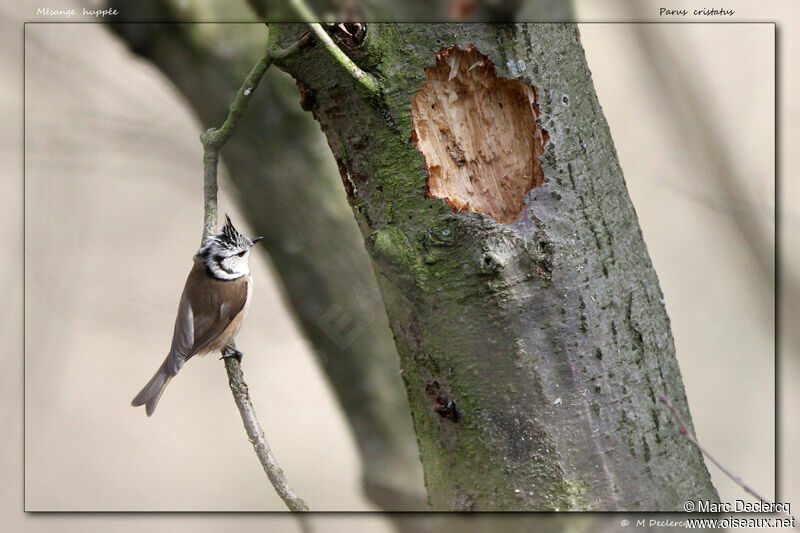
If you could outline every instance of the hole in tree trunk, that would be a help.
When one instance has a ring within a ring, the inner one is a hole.
[[[529,191],[543,183],[543,175],[539,159],[549,135],[535,124],[538,113],[536,88],[521,82],[497,77],[493,62],[469,44],[464,51],[455,45],[441,50],[436,54],[436,66],[425,69],[427,82],[415,95],[412,102],[412,117],[416,147],[424,155],[429,175],[427,186],[428,197],[444,199],[455,212],[473,212],[488,215],[502,223],[513,223],[524,208],[524,197]]]

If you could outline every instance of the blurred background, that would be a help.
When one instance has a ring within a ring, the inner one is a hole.
[[[4,505],[24,529],[118,527],[211,531],[232,526],[225,516],[107,516],[20,515],[23,497],[28,511],[281,511],[283,506],[266,481],[242,429],[221,364],[212,356],[192,361],[172,383],[152,418],[128,404],[159,364],[169,345],[178,297],[199,241],[202,219],[200,131],[214,124],[201,123],[175,87],[151,63],[136,56],[105,26],[98,24],[27,24],[22,55],[22,21],[43,20],[31,2],[25,8],[2,6],[4,75],[0,95],[10,123],[22,124],[22,62],[24,56],[24,149],[17,130],[4,128],[5,188],[12,199],[3,213],[11,250],[1,264],[7,295],[21,306],[23,249],[25,318],[24,442],[22,434],[22,315],[17,306],[3,317],[3,331],[10,342],[3,382],[3,424],[20,430],[2,457],[3,478],[21,481],[2,488]],[[723,463],[769,499],[775,497],[774,249],[776,26],[769,24],[606,24],[602,21],[659,20],[656,8],[634,9],[644,3],[577,1],[576,11],[583,44],[645,239],[663,289],[698,438]],[[380,509],[362,490],[363,463],[355,437],[326,376],[327,365],[294,319],[291,295],[278,283],[274,266],[263,253],[250,259],[256,286],[250,317],[236,341],[246,353],[243,368],[265,433],[291,484],[314,510],[370,511]],[[797,206],[786,200],[798,194],[788,166],[797,154],[786,148],[780,170],[783,317],[778,381],[782,400],[780,500],[798,495],[798,464],[785,453],[797,444],[798,426],[790,410],[797,405],[798,335],[794,332],[798,268]],[[744,1],[725,4],[737,10],[736,21],[778,20],[779,95],[789,96],[797,75],[789,59],[798,42],[792,25],[799,11],[788,2],[765,2],[755,14]],[[381,515],[346,515],[312,517],[327,529],[389,531],[401,523]],[[241,196],[222,167],[220,206],[249,235]],[[797,132],[798,107],[786,97],[778,124],[784,147]],[[711,464],[708,469],[723,501],[750,498]],[[338,180],[319,128],[307,150]],[[355,225],[342,195],[330,199],[330,210]],[[290,517],[270,516],[270,522],[290,532],[299,527]],[[234,525],[243,529],[259,522],[259,517],[236,517]],[[215,25],[207,33],[261,31]],[[20,177],[25,150],[24,202]],[[673,2],[672,8],[695,7],[691,2]]]

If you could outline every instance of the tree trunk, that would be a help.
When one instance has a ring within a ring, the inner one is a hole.
[[[383,510],[418,510],[426,508],[419,460],[405,396],[398,374],[399,365],[370,262],[338,184],[335,167],[323,151],[315,123],[297,107],[297,96],[293,82],[277,70],[266,74],[237,132],[222,151],[222,158],[239,193],[241,204],[257,234],[265,236],[264,245],[281,282],[285,296],[304,334],[308,337],[353,430],[363,464],[365,494]],[[238,26],[228,35],[232,42],[203,43],[194,33],[200,25],[124,24],[110,26],[134,51],[153,62],[180,90],[205,127],[219,126],[238,87],[264,48],[264,25]],[[134,20],[175,20],[168,2],[124,2],[120,13]],[[240,47],[234,61],[217,57],[212,50],[226,48]],[[256,53],[251,57],[241,52],[242,48]],[[246,40],[247,32],[253,32],[253,41]],[[203,154],[198,140],[198,159]],[[224,37],[226,25],[218,29]]]
[[[400,358],[432,508],[460,510],[680,510],[685,499],[718,499],[700,454],[683,439],[658,399],[663,393],[691,424],[663,299],[593,86],[576,25],[368,25],[363,44],[340,32],[334,37],[355,62],[380,82],[380,94],[370,94],[320,45],[284,60],[280,66],[297,79],[304,105],[319,121],[338,164],[344,187],[374,263]],[[286,23],[277,27],[284,45],[297,38],[306,27]]]

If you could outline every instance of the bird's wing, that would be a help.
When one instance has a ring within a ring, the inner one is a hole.
[[[193,309],[185,288],[180,301],[178,312],[175,323],[171,347],[167,363],[167,372],[171,375],[175,375],[191,355],[195,337],[195,323]]]
[[[203,352],[204,348],[224,331],[242,310],[247,300],[249,280],[250,276],[246,275],[234,280],[226,281],[218,280],[210,277],[203,268],[201,281],[192,285],[196,290],[187,291],[193,312],[194,342],[186,357],[187,359],[195,354]]]
[[[187,279],[178,309],[170,352],[168,357],[167,370],[171,375],[175,375],[189,358],[202,351],[212,341],[221,334],[245,306],[250,275],[229,281],[216,280],[210,276],[201,260],[196,262]]]

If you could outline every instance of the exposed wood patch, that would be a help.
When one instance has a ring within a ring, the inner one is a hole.
[[[436,54],[436,66],[425,69],[428,82],[413,96],[412,115],[416,148],[424,154],[428,170],[428,196],[445,200],[455,212],[474,212],[488,215],[503,223],[513,223],[524,208],[524,197],[529,191],[543,183],[543,175],[539,159],[549,136],[535,124],[538,114],[536,88],[521,82],[497,77],[493,62],[469,44],[464,51],[455,45],[441,50]]]

